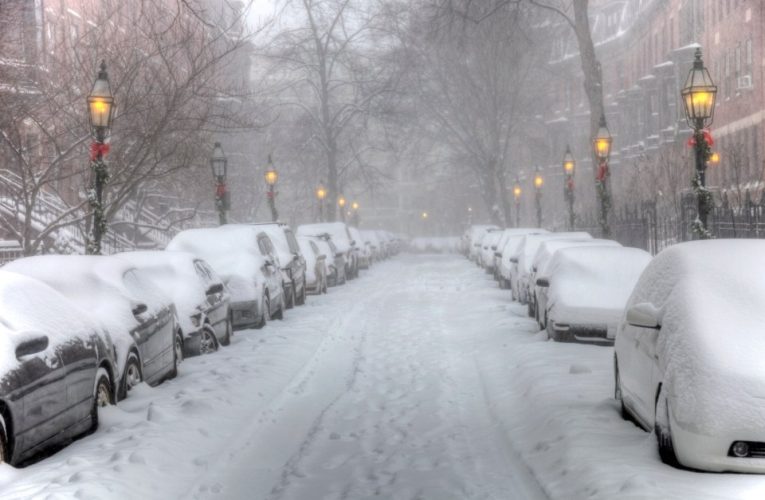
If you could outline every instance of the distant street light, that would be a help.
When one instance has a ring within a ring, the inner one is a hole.
[[[701,48],[695,51],[695,60],[681,92],[688,124],[694,130],[693,141],[695,152],[695,175],[692,182],[692,186],[697,198],[698,216],[692,227],[694,233],[702,240],[713,237],[707,227],[707,218],[709,207],[711,203],[711,194],[706,187],[705,180],[705,173],[707,162],[710,158],[711,135],[705,129],[710,126],[713,120],[717,88],[703,62]]]
[[[422,212],[421,217],[423,220],[427,220],[429,216],[428,212]]]
[[[347,202],[346,198],[342,195],[340,195],[337,201],[342,222],[346,222],[346,212],[345,207],[347,203]]]
[[[574,198],[574,184],[575,160],[570,150],[568,144],[563,160],[564,182],[564,197],[568,205],[569,213],[569,227],[572,232],[575,227]]]
[[[353,201],[351,205],[353,221],[354,226],[358,228],[360,224],[360,216],[359,212],[360,206],[358,202],[354,201]]]
[[[520,227],[520,210],[522,190],[520,183],[518,178],[516,176],[515,184],[513,188],[513,192],[515,203],[516,227]]]
[[[326,189],[323,185],[323,183],[320,183],[315,192],[318,201],[319,211],[319,220],[323,222],[324,220],[324,213],[323,209],[324,201],[326,197],[327,193]]]
[[[275,186],[278,180],[278,174],[274,167],[271,154],[268,154],[268,168],[264,175],[265,181],[268,187],[267,195],[273,222],[278,221],[278,213],[276,207],[275,200],[277,193],[275,190]]]
[[[719,164],[720,160],[720,154],[717,152],[712,152],[709,158],[708,164],[715,166]]]
[[[610,157],[612,142],[612,137],[607,126],[605,114],[601,114],[599,128],[593,140],[593,148],[595,156],[598,162],[598,169],[596,175],[596,190],[598,195],[600,212],[599,216],[599,220],[603,237],[610,237],[610,228],[608,219],[610,208],[610,196],[608,188],[609,170],[608,162]]]
[[[224,153],[220,142],[215,142],[213,152],[210,161],[213,177],[216,185],[215,198],[215,205],[219,215],[219,224],[223,225],[227,223],[227,216],[226,211],[230,209],[230,196],[227,190],[226,182],[227,178],[227,159]]]
[[[102,60],[98,74],[91,91],[87,98],[91,133],[94,140],[90,149],[90,158],[91,166],[94,172],[93,189],[89,193],[88,198],[93,217],[92,224],[92,235],[88,243],[87,253],[97,255],[101,254],[101,241],[107,230],[107,226],[103,204],[103,191],[109,176],[104,157],[109,151],[109,145],[104,142],[110,133],[113,115],[114,101],[107,74],[105,61]]]
[[[537,227],[542,228],[542,192],[541,188],[543,188],[544,180],[538,167],[534,178],[535,196],[537,216]]]

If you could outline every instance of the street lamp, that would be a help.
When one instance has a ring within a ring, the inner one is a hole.
[[[352,212],[353,216],[353,222],[354,226],[359,227],[360,223],[360,217],[359,210],[360,206],[358,202],[357,201],[353,201],[351,205]]]
[[[596,190],[598,194],[600,212],[599,216],[602,234],[606,238],[610,236],[610,229],[608,218],[610,207],[610,195],[608,189],[609,167],[608,163],[610,156],[612,141],[612,137],[607,126],[605,114],[601,114],[599,128],[593,140],[593,149],[595,157],[598,163],[598,168],[596,174]]]
[[[323,207],[325,197],[326,199],[327,192],[325,188],[321,182],[315,192],[319,207],[319,220],[323,222],[324,220]]]
[[[347,201],[345,197],[341,194],[338,198],[337,202],[339,209],[339,214],[340,212],[342,222],[345,222],[346,218],[345,213],[345,207],[347,203]]]
[[[92,227],[92,234],[88,246],[88,253],[97,255],[101,254],[101,242],[106,230],[106,221],[103,206],[103,191],[108,178],[108,170],[103,158],[109,151],[109,145],[104,143],[109,135],[113,117],[114,101],[111,91],[105,61],[102,60],[98,74],[91,91],[87,98],[91,134],[94,140],[90,149],[90,158],[91,166],[94,172],[93,181],[93,188],[88,197],[93,216]]]
[[[695,175],[692,182],[692,186],[697,198],[698,216],[692,227],[695,234],[702,239],[710,238],[711,234],[707,228],[707,215],[712,196],[705,186],[705,170],[711,153],[710,148],[710,141],[711,137],[704,129],[712,124],[716,98],[717,88],[703,62],[701,49],[699,47],[695,53],[695,60],[681,92],[688,124],[694,131],[693,141],[695,152]]]
[[[230,209],[230,197],[226,187],[227,171],[227,159],[224,153],[220,142],[215,142],[212,154],[210,159],[210,163],[213,177],[216,185],[215,198],[215,205],[219,215],[219,222],[222,226],[227,223],[226,211]]]
[[[709,158],[709,162],[708,163],[714,166],[718,165],[720,161],[720,154],[717,152],[712,152]]]
[[[424,211],[426,212],[422,212],[421,217],[423,220],[427,220],[429,216],[428,212]]]
[[[575,227],[574,198],[574,184],[575,160],[568,145],[563,158],[564,188],[564,197],[568,205],[569,211],[569,226],[571,231],[573,231]]]
[[[265,181],[268,187],[268,191],[267,193],[270,210],[272,215],[272,219],[274,222],[278,220],[278,214],[275,203],[275,199],[276,195],[275,186],[278,180],[278,174],[273,165],[271,153],[268,156],[268,168],[264,175]]]
[[[542,193],[541,189],[544,183],[544,180],[538,167],[534,177],[535,196],[537,216],[537,227],[542,228],[542,207],[541,203]]]
[[[521,201],[522,189],[519,181],[516,176],[515,184],[513,188],[513,192],[515,203],[516,227],[520,227],[520,205]]]

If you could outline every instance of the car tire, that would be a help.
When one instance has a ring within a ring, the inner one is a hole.
[[[303,277],[303,284],[300,296],[297,299],[296,304],[301,306],[306,304],[306,285],[305,274]]]
[[[10,452],[8,444],[8,429],[6,421],[4,417],[0,415],[0,464],[4,463],[8,463],[9,457]]]
[[[668,401],[662,389],[659,389],[659,393],[656,400],[654,427],[654,431],[656,435],[659,455],[663,463],[675,467],[679,465],[674,449],[671,431]]]
[[[286,299],[286,303],[285,305],[286,309],[291,309],[295,307],[296,301],[296,295],[295,284],[296,283],[292,282],[292,286],[290,287],[290,291]],[[286,286],[285,288],[283,284],[283,290],[286,290]]]
[[[126,361],[121,392],[122,394],[120,399],[127,397],[129,391],[143,381],[140,360],[135,352],[131,351],[129,353]]]
[[[210,354],[218,350],[218,342],[217,344],[214,331],[209,325],[205,325],[202,329],[200,333],[199,355],[203,355]]]
[[[628,421],[632,420],[631,416],[624,403],[622,391],[621,387],[620,374],[618,366],[618,361],[615,355],[614,360],[614,398],[619,402],[620,406],[620,414],[623,419]]]
[[[94,398],[91,413],[91,431],[95,431],[98,427],[99,417],[98,412],[100,407],[103,407],[114,403],[114,397],[111,379],[107,370],[102,367],[97,370],[94,387]]]
[[[220,340],[220,344],[224,346],[230,345],[231,336],[233,335],[233,321],[230,313],[227,317],[225,324],[225,332]]]
[[[270,299],[267,293],[263,298],[262,307],[262,311],[260,320],[255,326],[256,329],[260,329],[264,328],[267,323],[271,318],[270,309]]]
[[[175,378],[178,373],[178,366],[183,362],[184,358],[184,345],[182,333],[180,331],[176,331],[174,335],[173,346],[173,367],[168,376],[169,379]]]

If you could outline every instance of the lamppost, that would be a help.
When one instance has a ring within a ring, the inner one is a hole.
[[[323,222],[324,218],[323,207],[325,197],[326,199],[327,192],[325,188],[321,182],[315,192],[318,201],[319,213],[319,220]]]
[[[544,183],[544,180],[538,167],[537,168],[534,179],[535,194],[536,200],[537,224],[537,227],[542,228],[542,206],[541,202],[542,196],[542,191],[541,189]]]
[[[520,210],[522,190],[520,183],[517,177],[516,178],[515,183],[513,188],[513,192],[515,204],[516,228],[520,227]]]
[[[346,212],[345,207],[347,203],[347,202],[346,198],[342,195],[340,195],[337,201],[341,217],[341,221],[344,222],[346,221]]]
[[[358,228],[360,224],[360,217],[359,210],[360,206],[358,202],[357,201],[353,201],[351,205],[353,222],[354,226]]]
[[[598,168],[596,174],[596,190],[598,194],[600,211],[599,220],[603,237],[610,237],[610,227],[608,219],[611,204],[609,190],[608,191],[609,167],[608,163],[610,156],[612,141],[612,137],[607,126],[605,115],[601,114],[599,128],[593,140],[593,148],[595,156],[598,162]]]
[[[273,165],[271,153],[268,157],[268,168],[264,175],[265,181],[268,187],[268,191],[267,193],[269,205],[273,221],[276,222],[278,219],[278,213],[276,207],[275,200],[277,193],[275,190],[275,186],[278,180],[278,174]]]
[[[220,142],[215,142],[213,152],[210,161],[211,168],[214,180],[216,184],[215,199],[215,204],[219,217],[219,224],[224,226],[227,222],[227,216],[226,212],[230,207],[230,196],[226,186],[227,172],[227,159],[224,153]]]
[[[574,198],[574,184],[575,160],[570,150],[568,144],[563,160],[564,186],[564,197],[568,205],[569,213],[569,227],[572,232],[575,227]]]
[[[707,227],[707,218],[709,207],[711,203],[711,194],[706,187],[705,180],[705,173],[707,162],[710,158],[711,135],[705,130],[712,123],[716,98],[717,88],[703,62],[701,48],[695,51],[695,60],[681,92],[688,124],[694,131],[692,143],[695,150],[695,174],[692,182],[692,186],[697,199],[698,209],[698,215],[692,226],[693,231],[701,240],[713,237]]]
[[[104,161],[104,157],[109,151],[109,146],[105,142],[110,133],[113,115],[114,101],[111,91],[105,61],[102,60],[98,74],[91,91],[87,98],[91,133],[94,140],[90,149],[90,160],[93,171],[93,188],[88,195],[89,204],[93,213],[92,230],[92,236],[89,240],[87,251],[89,254],[100,255],[102,238],[106,232],[106,221],[103,206],[103,191],[109,177],[107,167]]]

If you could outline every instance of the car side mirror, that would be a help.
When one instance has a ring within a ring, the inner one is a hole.
[[[132,314],[135,316],[141,315],[147,311],[147,305],[143,303],[133,305]]]
[[[540,287],[549,287],[550,285],[549,279],[547,278],[538,278],[536,281],[536,285]]]
[[[629,325],[636,327],[660,330],[660,311],[653,304],[645,302],[637,304],[628,309],[626,313],[626,320]]]
[[[49,344],[49,338],[45,335],[39,335],[20,342],[16,348],[15,353],[17,359],[21,359],[22,357],[35,354],[46,350]]]
[[[222,293],[224,289],[223,284],[219,283],[210,286],[206,292],[208,296],[217,294]]]
[[[510,260],[511,263],[516,264],[518,263],[518,258],[516,257],[511,257]]]

